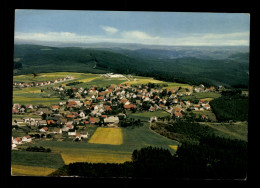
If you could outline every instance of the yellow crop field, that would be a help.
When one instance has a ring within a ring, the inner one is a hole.
[[[91,77],[93,78],[88,78],[80,80],[77,81],[81,82],[91,82],[91,81],[96,79],[100,77]]]
[[[35,101],[45,102],[49,102],[53,101],[58,102],[56,101],[60,99],[58,98],[41,98],[31,97],[27,97],[15,96],[13,99],[14,102],[19,101],[19,102],[28,101],[34,102]]]
[[[36,87],[30,87],[28,88],[23,88],[19,90],[15,90],[14,92],[14,96],[15,94],[30,93],[41,93],[41,89]]]
[[[124,83],[133,84],[146,84],[150,82],[151,83],[165,83],[165,82],[153,79],[154,78],[142,77],[136,77],[132,79],[129,79],[131,80]]]
[[[65,164],[67,165],[71,163],[78,162],[100,163],[123,163],[127,161],[131,161],[131,152],[123,152],[125,153],[119,152],[115,152],[111,151],[107,152],[93,151],[83,151],[85,152],[65,153],[61,153],[62,158]]]
[[[123,142],[123,138],[121,128],[104,128],[98,127],[93,136],[90,138],[89,143],[102,144],[119,145],[121,145]]]
[[[178,145],[169,145],[169,147],[175,150],[176,152],[178,148]]]
[[[47,176],[53,172],[57,170],[57,169],[52,168],[40,167],[32,166],[16,165],[12,165],[12,175],[18,175],[35,176]]]

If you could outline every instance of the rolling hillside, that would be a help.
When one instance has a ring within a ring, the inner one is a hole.
[[[20,63],[21,67],[15,65],[14,75],[27,74],[43,72],[70,71],[68,72],[97,73],[113,72],[127,74],[133,74],[141,76],[153,77],[160,80],[184,83],[192,84],[196,85],[202,83],[206,85],[219,85],[230,86],[239,85],[244,87],[248,87],[249,53],[233,50],[232,53],[226,53],[215,50],[209,51],[201,50],[201,57],[200,57],[198,48],[194,49],[174,51],[175,50],[151,49],[143,49],[131,50],[116,48],[105,48],[101,49],[93,48],[65,47],[51,47],[35,45],[15,45],[14,50],[14,63]],[[215,58],[211,55],[217,53],[218,58]],[[223,56],[222,60],[219,56]]]

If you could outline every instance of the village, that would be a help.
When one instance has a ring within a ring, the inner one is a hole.
[[[123,82],[122,84],[99,88],[98,86],[94,85],[88,88],[77,88],[73,86],[68,89],[65,85],[55,86],[48,88],[50,90],[66,97],[66,100],[62,100],[57,104],[48,106],[27,104],[26,105],[14,104],[12,110],[13,115],[23,115],[23,118],[12,120],[12,126],[13,130],[20,128],[25,128],[24,136],[12,137],[12,149],[16,150],[18,145],[30,142],[35,139],[56,139],[60,141],[64,140],[81,141],[90,137],[89,131],[88,127],[92,126],[113,127],[115,128],[120,127],[122,121],[127,120],[128,113],[145,112],[151,112],[164,111],[168,113],[170,118],[175,119],[180,119],[185,118],[186,111],[212,111],[208,100],[201,99],[196,101],[182,100],[182,96],[190,96],[194,93],[204,93],[217,92],[214,86],[207,88],[203,85],[197,86],[190,88],[163,89],[159,84],[148,83],[148,84],[131,85]],[[45,82],[34,84],[14,83],[15,86],[28,87],[34,87],[60,82],[74,78],[70,76],[66,77],[52,82]],[[199,117],[202,121],[207,120],[207,116],[203,114]],[[159,117],[153,116],[149,121],[157,121]]]

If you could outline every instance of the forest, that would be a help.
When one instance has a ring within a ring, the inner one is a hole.
[[[106,49],[83,48],[71,47],[62,48],[33,45],[14,45],[14,75],[37,73],[37,72],[43,72],[69,71],[78,72],[101,73],[115,72],[113,73],[130,74],[140,76],[152,77],[159,80],[183,83],[194,85],[204,84],[205,86],[216,85],[214,86],[223,85],[227,87],[231,87],[239,85],[244,88],[248,88],[249,53],[237,53],[224,59],[220,59],[192,57],[185,56],[172,59],[168,58],[159,59],[154,57],[155,54],[151,54],[146,56],[138,56],[130,50],[123,50],[119,53],[112,50]]]

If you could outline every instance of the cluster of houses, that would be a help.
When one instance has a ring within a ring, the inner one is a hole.
[[[202,84],[201,86],[188,89],[167,89],[149,88],[148,85],[131,86],[130,84],[121,84],[117,85],[111,85],[102,89],[95,86],[88,88],[72,88],[75,95],[75,98],[59,102],[58,104],[47,107],[41,107],[30,105],[13,104],[13,114],[23,113],[27,109],[31,109],[30,112],[34,115],[41,116],[41,118],[34,118],[30,117],[21,119],[17,119],[12,122],[13,125],[21,126],[24,125],[39,127],[38,132],[48,134],[61,134],[66,131],[68,136],[74,136],[74,139],[80,140],[89,136],[88,133],[84,132],[77,133],[77,129],[74,129],[74,125],[78,125],[87,126],[93,124],[105,125],[111,127],[117,127],[120,121],[120,117],[126,118],[126,111],[140,111],[144,110],[152,112],[159,110],[163,110],[167,112],[172,116],[176,118],[183,118],[183,114],[188,108],[192,110],[210,110],[209,102],[205,100],[200,100],[198,104],[193,104],[189,101],[179,101],[180,96],[190,95],[194,92],[210,92],[215,91],[215,87],[205,88]],[[25,135],[25,137],[12,139],[12,144],[18,144],[30,142],[31,140],[30,135]],[[57,86],[56,91],[66,93],[65,88],[61,89]],[[120,109],[117,114],[111,112],[116,108]],[[59,125],[58,128],[49,125]]]
[[[32,140],[31,136],[27,135],[26,136],[13,138],[12,136],[12,149],[15,150],[17,149],[17,145],[19,145],[25,143],[31,142]]]
[[[73,78],[72,76],[65,76],[67,77],[60,78],[53,80],[49,81],[37,82],[32,82],[28,83],[22,82],[13,82],[13,86],[16,87],[28,87],[43,86],[53,84],[62,82],[70,80],[74,79]]]

